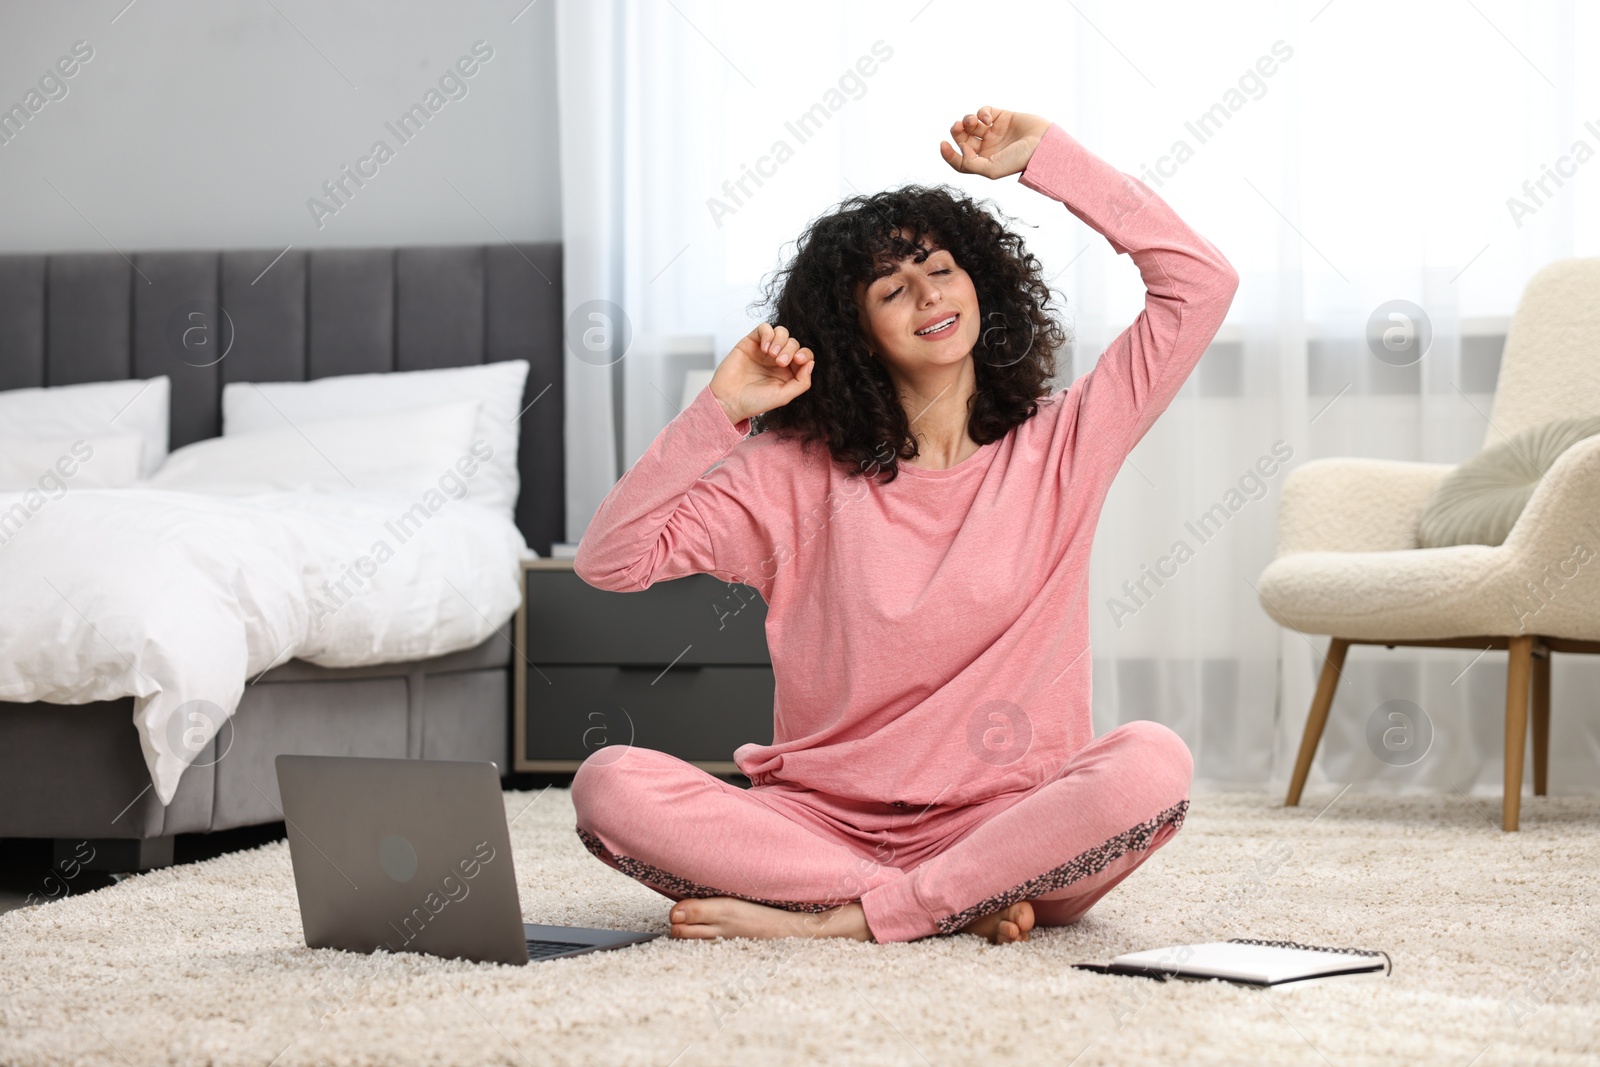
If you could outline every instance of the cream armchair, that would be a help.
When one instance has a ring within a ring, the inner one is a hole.
[[[1417,525],[1428,497],[1451,465],[1335,458],[1310,462],[1292,472],[1283,485],[1276,556],[1257,583],[1262,606],[1280,625],[1332,638],[1302,739],[1285,804],[1297,805],[1329,713],[1348,649],[1352,644],[1508,649],[1503,828],[1517,830],[1531,695],[1534,793],[1543,796],[1547,788],[1551,653],[1600,651],[1600,439],[1597,435],[1568,448],[1542,479],[1504,544],[1419,549]],[[1507,337],[1490,423],[1489,443],[1548,421],[1600,414],[1600,258],[1561,261],[1545,267],[1528,282]]]

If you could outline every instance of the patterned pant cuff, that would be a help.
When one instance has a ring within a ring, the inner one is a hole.
[[[988,898],[956,914],[936,920],[941,934],[954,933],[975,920],[1023,900],[1030,900],[1058,890],[1099,872],[1127,853],[1146,849],[1162,827],[1171,824],[1174,830],[1181,828],[1190,801],[1185,799],[1149,820],[1139,824],[1084,852],[1071,860],[1003,893]]]
[[[848,902],[843,900],[833,903],[796,902],[766,899],[704,885],[678,876],[643,861],[609,851],[598,836],[579,826],[576,831],[586,848],[599,859],[614,866],[623,873],[659,892],[676,899],[722,897],[730,897],[793,912],[818,913],[827,912]]]

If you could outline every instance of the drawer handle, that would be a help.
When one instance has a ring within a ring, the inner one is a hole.
[[[653,671],[659,673],[667,670],[669,665],[665,664],[650,665],[628,664],[616,665],[623,671]],[[700,670],[707,665],[697,663],[687,664],[672,664],[671,670]]]

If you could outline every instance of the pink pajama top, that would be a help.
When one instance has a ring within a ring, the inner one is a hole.
[[[901,462],[897,479],[883,486],[831,460],[823,444],[749,433],[748,419],[733,426],[707,387],[669,423],[599,507],[577,549],[575,572],[594,587],[627,592],[701,571],[756,588],[768,604],[766,630],[776,683],[773,744],[742,744],[735,763],[757,785],[784,783],[845,798],[912,806],[968,803],[1050,780],[1092,738],[1087,570],[1092,538],[1106,494],[1125,457],[1171,401],[1221,325],[1238,285],[1237,274],[1217,248],[1187,226],[1153,190],[1089,152],[1058,126],[1050,125],[1019,181],[1062,204],[1135,262],[1147,289],[1144,309],[1082,378],[1040,402],[1037,414],[949,469],[929,471]]]

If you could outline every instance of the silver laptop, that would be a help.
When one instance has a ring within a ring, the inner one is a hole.
[[[493,763],[426,760],[279,755],[275,761],[306,945],[371,953],[379,948],[518,965],[531,960],[572,956],[645,942],[658,934],[523,923],[498,771]]]

